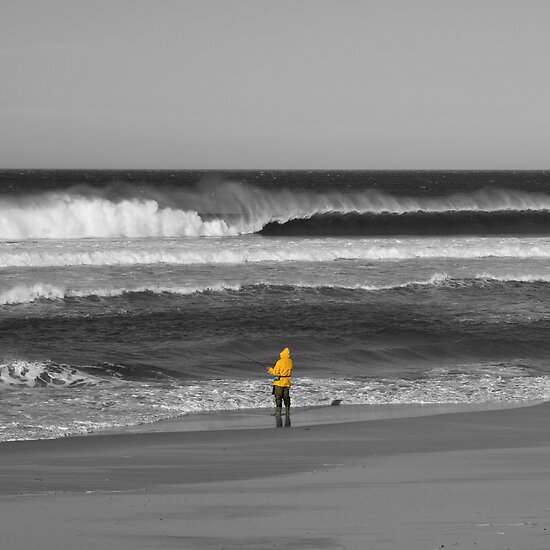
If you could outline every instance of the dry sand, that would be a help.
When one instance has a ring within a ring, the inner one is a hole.
[[[291,428],[275,429],[273,418],[257,414],[228,415],[226,420],[211,415],[203,424],[195,418],[165,424],[161,431],[96,435],[49,441],[0,443],[0,547],[7,550],[26,549],[133,549],[150,548],[205,549],[384,549],[429,550],[438,548],[539,550],[550,548],[550,405],[546,403],[531,407],[436,414],[450,410],[396,408],[384,420],[371,408],[327,408],[322,411],[296,411]]]

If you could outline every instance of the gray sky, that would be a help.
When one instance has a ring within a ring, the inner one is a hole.
[[[0,0],[0,168],[311,168],[368,169],[493,168],[550,169],[550,5],[548,0],[97,0]]]

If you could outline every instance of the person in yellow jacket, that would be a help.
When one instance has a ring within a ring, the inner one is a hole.
[[[274,376],[273,383],[273,394],[275,398],[275,403],[276,407],[275,414],[277,416],[281,416],[282,410],[282,402],[284,401],[287,418],[290,414],[290,398],[291,376],[293,366],[293,362],[290,356],[290,352],[289,348],[286,348],[280,352],[280,359],[278,360],[273,368],[267,368],[268,372]]]

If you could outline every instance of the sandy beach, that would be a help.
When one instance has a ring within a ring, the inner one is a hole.
[[[50,440],[1,443],[0,523],[3,549],[105,549],[168,548],[191,549],[283,548],[414,549],[458,548],[503,549],[548,549],[550,542],[550,404],[529,407],[439,414],[437,409],[424,409],[411,418],[394,411],[393,418],[361,420],[358,410],[327,408],[318,416],[319,423],[307,422],[309,411],[296,411],[291,428],[275,429],[273,417],[262,418],[271,424],[260,427],[235,427],[235,414],[229,428],[177,431],[174,422],[166,431],[108,434]],[[329,422],[332,415],[341,415],[341,421]],[[243,425],[254,421],[244,415]]]

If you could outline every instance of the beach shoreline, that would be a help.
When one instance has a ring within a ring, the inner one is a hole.
[[[508,409],[536,406],[545,402],[543,399],[538,401],[519,402],[451,403],[371,404],[347,404],[295,407],[291,411],[291,427],[299,427],[356,422],[448,414]],[[149,423],[95,430],[83,436],[131,433],[206,431],[219,430],[233,430],[267,428],[277,427],[273,408],[258,408],[254,409],[239,409],[190,413],[180,416]],[[284,413],[281,418],[286,419]]]
[[[547,548],[550,536],[550,432],[547,428],[550,403],[534,406],[329,423],[301,424],[299,411],[294,415],[292,428],[244,428],[97,434],[92,436],[1,443],[0,448],[0,525],[9,548],[254,548],[439,548],[452,546],[466,548]]]

